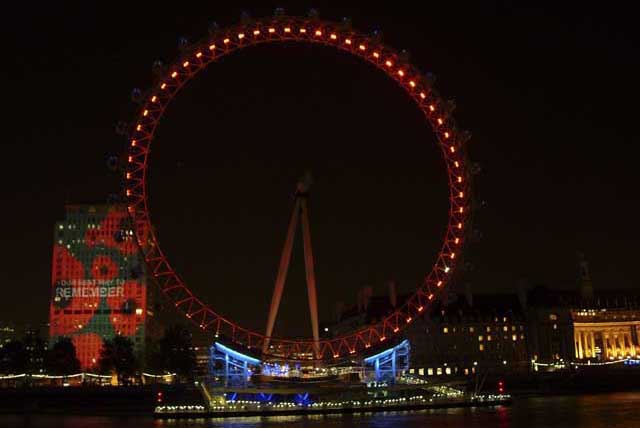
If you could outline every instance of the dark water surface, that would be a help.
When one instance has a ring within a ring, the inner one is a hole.
[[[49,428],[57,427],[74,428],[98,428],[107,427],[130,428],[166,428],[177,427],[200,428],[227,427],[231,428],[280,427],[286,428],[303,427],[398,427],[402,428],[443,427],[477,428],[481,427],[508,428],[516,427],[527,428],[640,428],[640,392],[585,395],[525,398],[517,399],[511,407],[444,409],[413,412],[396,412],[356,415],[302,416],[260,418],[261,417],[201,420],[166,421],[154,420],[149,417],[56,416],[45,415],[23,416],[0,415],[0,428],[26,427]]]

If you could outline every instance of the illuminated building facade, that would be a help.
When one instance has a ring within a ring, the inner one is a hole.
[[[583,309],[570,311],[574,325],[575,360],[600,361],[617,360],[640,355],[640,344],[638,340],[640,333],[640,309]]]
[[[143,356],[147,326],[154,314],[150,309],[144,260],[138,249],[130,219],[124,205],[66,205],[66,215],[64,220],[55,224],[52,269],[49,336],[51,345],[61,336],[70,337],[75,345],[78,358],[83,369],[90,369],[96,365],[104,339],[111,339],[116,335],[122,335],[130,338],[138,355]]]
[[[15,329],[13,326],[6,324],[1,324],[0,322],[0,348],[1,348],[7,343],[15,339]]]
[[[475,374],[477,370],[499,372],[527,371],[529,367],[527,323],[516,294],[482,294],[484,295],[451,296],[447,302],[435,305],[432,311],[408,330],[406,334],[412,345],[411,374],[422,376],[470,376]]]
[[[407,373],[421,376],[473,376],[477,370],[508,371],[528,371],[530,366],[527,340],[528,336],[526,319],[517,294],[492,294],[472,295],[468,292],[460,295],[450,294],[434,305],[431,311],[426,313],[405,330],[403,337],[408,339],[411,344],[410,367]],[[390,286],[388,295],[373,296],[369,287],[358,292],[358,304],[336,313],[337,321],[323,325],[323,334],[337,336],[346,331],[374,322],[392,311],[396,305],[402,305],[407,296],[396,296],[395,287]]]

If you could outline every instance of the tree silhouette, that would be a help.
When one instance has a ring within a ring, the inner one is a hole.
[[[175,373],[180,377],[192,380],[196,364],[196,359],[190,331],[181,325],[175,325],[168,328],[159,343],[159,361],[161,370],[171,373]]]
[[[60,375],[65,375],[77,373],[80,371],[80,363],[76,354],[76,349],[71,339],[67,337],[60,337],[48,351],[45,362],[46,370],[49,374]]]
[[[107,374],[116,372],[118,380],[118,384],[128,384],[132,376],[134,375],[137,368],[137,361],[134,354],[133,342],[128,337],[117,335],[113,339],[105,340],[102,348],[100,352],[100,357],[98,363],[99,370],[103,373]]]
[[[4,345],[0,350],[0,373],[7,374],[16,374],[25,373],[27,366],[27,354],[23,342],[18,340],[12,340]]]
[[[26,373],[42,373],[44,370],[44,362],[47,348],[45,343],[41,337],[38,329],[26,329],[22,342],[24,347],[26,363],[25,369]]]

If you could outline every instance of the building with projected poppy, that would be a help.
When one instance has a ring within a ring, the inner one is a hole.
[[[97,363],[104,340],[119,335],[129,337],[133,342],[135,351],[142,360],[150,323],[154,315],[150,304],[151,296],[143,257],[136,241],[130,218],[124,205],[118,204],[103,205],[67,205],[65,219],[55,224],[52,269],[49,337],[51,345],[61,336],[70,337],[75,345],[78,358],[83,369],[92,369]]]

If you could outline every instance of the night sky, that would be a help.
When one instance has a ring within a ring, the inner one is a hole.
[[[447,206],[445,172],[431,132],[408,97],[382,73],[353,58],[327,48],[293,45],[270,46],[246,49],[210,67],[188,86],[167,112],[154,141],[150,185],[152,214],[165,252],[199,296],[243,324],[262,330],[293,201],[291,196],[297,179],[309,168],[315,177],[310,203],[321,318],[330,318],[334,301],[354,302],[357,290],[366,284],[383,293],[386,281],[396,280],[401,291],[412,290],[431,264],[445,230]],[[438,76],[436,84],[443,97],[455,99],[458,126],[471,131],[470,155],[481,166],[474,191],[485,207],[474,216],[483,239],[469,247],[468,259],[474,269],[464,277],[476,292],[513,290],[519,278],[564,289],[575,285],[578,250],[590,260],[595,289],[635,288],[638,233],[637,151],[638,37],[634,15],[622,8],[560,8],[520,2],[486,1],[482,2],[428,2],[429,10],[416,10],[412,2],[360,7],[314,2],[323,18],[336,20],[348,15],[359,31],[382,30],[386,44],[409,51],[415,65]],[[129,99],[131,89],[150,85],[152,61],[176,59],[180,35],[194,41],[206,35],[210,20],[223,26],[236,23],[244,9],[256,16],[271,15],[273,8],[244,3],[233,7],[210,1],[206,6],[117,6],[109,2],[100,7],[86,2],[52,2],[45,6],[28,3],[5,11],[3,23],[3,167],[0,172],[4,198],[0,218],[4,233],[0,266],[0,321],[42,326],[48,318],[53,223],[63,218],[65,202],[104,202],[118,187],[118,177],[108,171],[105,158],[122,150],[125,142],[113,132],[117,120],[132,120],[134,108]],[[295,336],[309,332],[301,246],[298,240],[276,331]],[[291,14],[305,14],[309,7],[304,2],[286,9]]]

